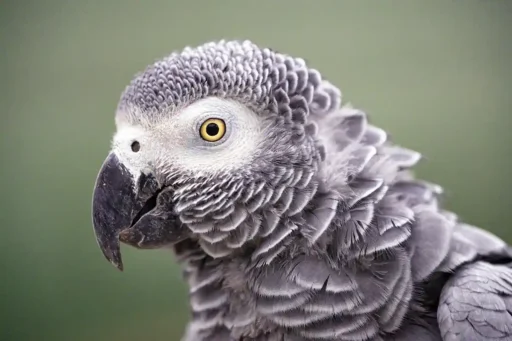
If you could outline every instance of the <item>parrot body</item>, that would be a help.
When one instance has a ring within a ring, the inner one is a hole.
[[[122,268],[118,241],[143,249],[172,246],[189,286],[191,315],[183,341],[399,341],[512,340],[512,251],[505,242],[485,230],[460,222],[456,215],[441,208],[441,187],[416,179],[410,170],[420,159],[420,153],[394,145],[383,130],[370,124],[365,113],[341,102],[341,92],[302,60],[259,47],[248,41],[221,41],[183,50],[151,65],[133,80],[122,95],[116,115],[117,130],[112,150],[98,178],[93,201],[93,219],[100,247],[111,262]]]

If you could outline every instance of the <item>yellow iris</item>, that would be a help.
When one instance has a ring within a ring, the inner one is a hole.
[[[224,121],[220,119],[212,118],[203,122],[200,128],[200,134],[203,139],[209,142],[215,142],[221,139],[225,135],[226,127]]]

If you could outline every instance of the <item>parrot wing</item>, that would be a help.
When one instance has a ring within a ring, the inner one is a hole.
[[[511,250],[503,241],[485,230],[464,224],[457,224],[454,230],[449,254],[439,269],[452,274],[442,288],[437,315],[440,331],[445,341],[460,340],[500,340],[505,341],[512,340],[512,273]]]
[[[445,341],[459,340],[488,341],[496,340],[507,341],[512,340],[512,268],[508,265],[497,265],[481,261],[462,266],[450,279],[445,285],[442,291],[437,315],[441,333]]]

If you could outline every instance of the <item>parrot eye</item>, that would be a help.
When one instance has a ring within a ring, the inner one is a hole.
[[[134,141],[131,145],[131,150],[136,153],[139,152],[140,148],[140,143],[138,141]]]
[[[201,124],[200,131],[201,138],[209,142],[215,142],[220,140],[224,135],[226,131],[226,126],[224,121],[220,119],[213,118],[205,121]]]

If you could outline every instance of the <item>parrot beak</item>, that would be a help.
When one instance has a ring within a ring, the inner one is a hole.
[[[116,155],[111,153],[104,162],[97,178],[93,195],[92,212],[93,224],[97,242],[105,257],[119,270],[123,270],[123,266],[120,249],[120,241],[138,248],[156,248],[175,243],[186,238],[186,229],[182,228],[179,218],[173,214],[172,199],[172,193],[169,187],[161,188],[153,175],[143,173],[136,179],[120,161]]]

